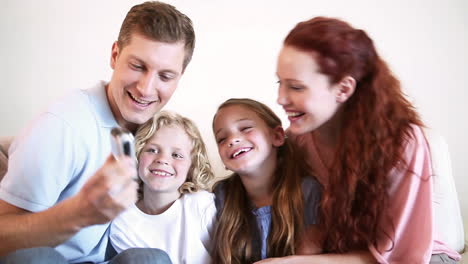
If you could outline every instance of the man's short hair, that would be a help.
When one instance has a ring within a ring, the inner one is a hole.
[[[150,1],[137,5],[133,6],[127,14],[122,24],[117,41],[120,50],[130,43],[132,34],[137,33],[152,40],[167,43],[183,42],[185,47],[185,55],[183,65],[184,70],[191,60],[195,44],[195,35],[192,23],[189,17],[178,11],[174,6],[158,1]]]

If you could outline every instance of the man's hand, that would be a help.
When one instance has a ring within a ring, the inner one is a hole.
[[[72,198],[78,203],[77,208],[79,215],[83,216],[82,227],[97,224],[103,224],[108,222],[115,218],[121,212],[136,202],[137,196],[137,182],[133,179],[137,179],[137,172],[135,160],[125,156],[121,157],[117,161],[111,154],[104,164],[87,182],[76,196]]]

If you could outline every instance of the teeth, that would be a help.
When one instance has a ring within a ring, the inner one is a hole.
[[[156,102],[154,101],[148,101],[140,99],[137,98],[130,93],[129,92],[130,97],[137,102],[141,104],[149,104],[153,102]]]
[[[150,172],[153,174],[161,176],[172,176],[173,174],[161,171],[151,170]]]
[[[246,152],[250,150],[250,148],[243,148],[235,152],[232,156],[232,157],[236,158],[235,157],[244,152]]]
[[[298,116],[302,114],[301,112],[286,112],[286,114],[290,117],[294,117]]]

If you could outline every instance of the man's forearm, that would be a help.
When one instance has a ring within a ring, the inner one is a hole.
[[[36,213],[25,212],[20,209],[15,212],[11,210],[12,206],[2,201],[0,205],[2,213],[0,216],[0,257],[18,249],[45,246],[54,247],[66,241],[83,227],[80,218],[76,215],[74,207],[77,203],[71,198],[60,203],[44,211]],[[9,212],[5,213],[9,208]]]

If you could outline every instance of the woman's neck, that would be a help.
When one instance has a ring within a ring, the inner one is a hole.
[[[312,138],[319,160],[325,168],[331,168],[333,161],[336,151],[338,147],[341,124],[342,109],[339,109],[331,119],[316,130],[311,132]]]
[[[180,198],[180,194],[156,192],[149,190],[144,187],[143,198],[136,204],[139,209],[145,213],[151,215],[156,215],[164,213],[168,209],[169,209],[176,200]]]

